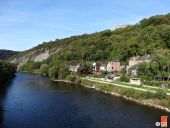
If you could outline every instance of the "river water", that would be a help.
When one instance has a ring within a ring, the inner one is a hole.
[[[8,88],[0,90],[1,109],[3,109],[0,114],[1,127],[6,128],[156,128],[155,123],[160,121],[160,117],[164,115],[168,115],[168,113],[143,106],[135,104],[135,103],[123,100],[123,99],[105,94],[94,90],[71,84],[60,82],[54,82],[46,78],[33,74],[17,73],[15,78],[10,82]]]

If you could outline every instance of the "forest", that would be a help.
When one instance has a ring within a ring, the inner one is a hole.
[[[105,30],[100,32],[96,32],[92,34],[86,34],[75,36],[70,37],[63,39],[56,39],[55,41],[45,42],[29,50],[23,52],[22,55],[36,51],[44,49],[50,49],[51,56],[46,60],[40,63],[30,61],[25,65],[21,69],[21,71],[41,71],[44,67],[46,72],[42,74],[52,74],[48,72],[54,70],[57,72],[66,72],[69,64],[74,64],[83,63],[88,64],[95,61],[99,63],[105,63],[112,60],[118,60],[124,65],[128,65],[128,59],[133,56],[138,55],[143,55],[150,54],[156,56],[156,57],[149,67],[145,65],[141,65],[139,69],[139,75],[144,78],[148,77],[153,79],[153,76],[159,74],[169,74],[169,62],[166,60],[169,56],[170,50],[170,14],[164,15],[158,15],[147,18],[140,21],[134,25],[129,25],[125,27],[112,30]],[[56,53],[54,52],[59,49]],[[140,71],[145,71],[141,73]],[[145,68],[145,70],[142,69]]]

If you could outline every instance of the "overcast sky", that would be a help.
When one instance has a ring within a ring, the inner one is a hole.
[[[144,18],[159,14],[165,14],[170,12],[170,0],[0,0],[0,49],[4,49],[17,50],[22,51],[33,47],[43,42],[68,37],[73,35],[77,35],[85,33],[91,33],[107,29],[114,29],[116,26],[126,24],[135,24],[140,20]]]

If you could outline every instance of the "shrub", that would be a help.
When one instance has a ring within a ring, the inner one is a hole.
[[[129,77],[125,75],[124,75],[120,77],[120,81],[125,82],[129,82],[130,81],[130,77]]]

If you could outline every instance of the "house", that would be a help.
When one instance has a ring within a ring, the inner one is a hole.
[[[130,80],[130,84],[139,85],[141,85],[141,82],[139,78],[131,78]]]
[[[149,63],[150,62],[152,61],[153,57],[150,55],[145,55],[143,56],[135,56],[130,58],[129,63],[129,64],[126,68],[128,74],[132,76],[137,76],[137,72],[138,64],[145,62]]]
[[[105,64],[97,64],[95,61],[92,65],[93,71],[97,72],[106,71],[106,69],[107,65]]]
[[[107,68],[108,73],[109,72],[120,73],[121,69],[120,62],[118,61],[110,61],[109,63],[108,61]]]
[[[73,72],[77,72],[77,71],[80,66],[81,65],[70,65],[69,67],[69,71]]]
[[[129,61],[129,66],[133,66],[143,62],[151,62],[152,58],[152,56],[150,55],[145,55],[143,56],[139,56],[131,57]]]

